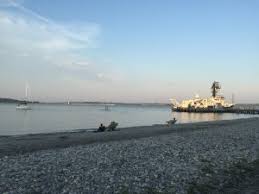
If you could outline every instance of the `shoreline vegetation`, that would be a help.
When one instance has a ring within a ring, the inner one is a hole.
[[[162,125],[139,127],[122,128],[118,131],[99,133],[91,133],[81,130],[60,133],[7,136],[0,136],[0,172],[1,176],[0,193],[30,193],[34,192],[47,193],[147,193],[241,193],[258,190],[259,144],[259,118],[248,118],[235,120],[180,124],[169,127]]]

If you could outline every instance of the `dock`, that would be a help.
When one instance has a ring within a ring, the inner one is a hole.
[[[172,108],[172,111],[175,112],[180,112],[197,113],[227,113],[244,114],[259,115],[259,109],[243,109],[237,108],[221,109],[205,108],[207,109],[201,108],[182,108],[178,107],[176,108]]]

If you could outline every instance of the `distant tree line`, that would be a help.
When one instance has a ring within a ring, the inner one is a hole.
[[[0,103],[20,103],[24,102],[24,100],[20,100],[9,98],[0,98]],[[30,100],[29,103],[32,103]],[[35,103],[39,103],[37,102],[32,102]]]

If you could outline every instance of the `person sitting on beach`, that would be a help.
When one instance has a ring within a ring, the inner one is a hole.
[[[173,125],[177,122],[176,118],[172,118],[174,119],[172,120],[167,121],[167,126],[169,126],[169,127]]]
[[[107,128],[109,132],[110,131],[114,131],[118,125],[118,123],[114,121],[112,121]]]
[[[98,129],[99,132],[104,132],[106,128],[102,123],[101,123]]]

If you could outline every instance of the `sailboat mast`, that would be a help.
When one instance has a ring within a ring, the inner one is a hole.
[[[26,83],[25,92],[25,97],[27,100],[28,92],[28,88]]]
[[[25,101],[29,101],[28,100],[29,86],[28,83],[26,83],[25,90]]]

